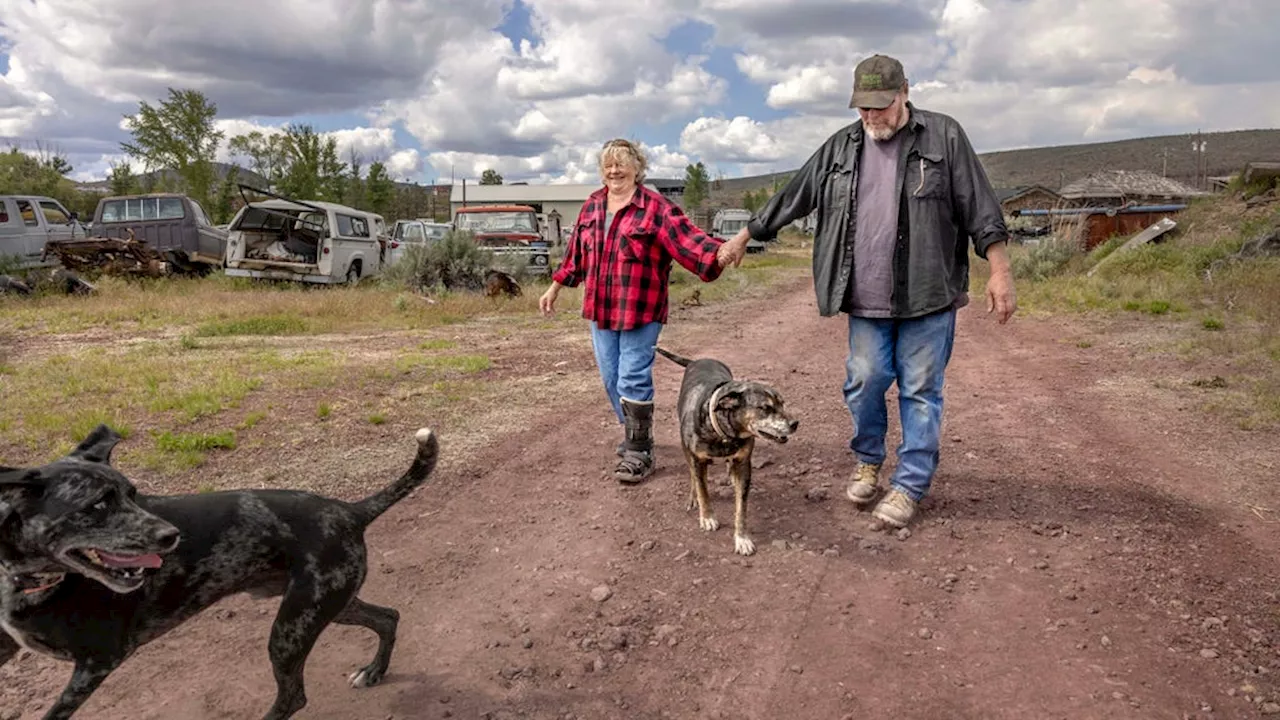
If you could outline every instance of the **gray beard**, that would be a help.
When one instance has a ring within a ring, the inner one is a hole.
[[[868,135],[874,140],[878,142],[883,142],[892,139],[906,124],[908,117],[908,112],[905,106],[904,106],[895,126],[887,127],[874,127],[868,126],[865,128]]]

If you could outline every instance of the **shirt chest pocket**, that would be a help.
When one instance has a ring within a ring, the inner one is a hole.
[[[950,182],[949,173],[941,153],[913,152],[908,157],[905,178],[905,189],[910,197],[924,199],[946,199],[950,193]]]
[[[596,254],[596,248],[600,240],[599,226],[598,221],[594,218],[586,218],[580,221],[575,231],[577,235],[580,246],[580,251],[584,257],[590,258]]]
[[[620,255],[624,261],[651,264],[657,261],[662,251],[657,228],[654,224],[643,220],[639,220],[628,224],[624,224],[619,227],[619,239]]]

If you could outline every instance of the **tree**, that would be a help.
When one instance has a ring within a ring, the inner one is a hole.
[[[230,222],[235,212],[235,199],[238,193],[238,175],[241,168],[237,165],[232,165],[228,170],[219,184],[217,194],[212,209],[212,222],[220,225]]]
[[[344,196],[344,203],[357,208],[365,207],[365,185],[362,179],[363,171],[362,167],[363,159],[354,148],[350,148],[348,153],[347,170],[347,186]]]
[[[689,210],[700,209],[708,197],[709,187],[709,176],[705,165],[700,161],[686,167],[685,186],[683,197],[685,208]]]
[[[285,165],[279,185],[279,192],[303,200],[310,199],[342,202],[346,183],[346,167],[338,158],[335,138],[317,133],[309,124],[291,124],[285,128],[283,139]]]
[[[217,177],[213,165],[223,133],[215,128],[216,106],[198,91],[169,89],[169,98],[155,107],[140,101],[138,113],[125,117],[125,126],[132,136],[132,142],[121,143],[122,151],[142,162],[147,171],[170,169],[175,173],[179,189],[205,206],[209,206],[210,192]]]
[[[112,162],[108,178],[109,186],[111,195],[130,195],[139,193],[140,189],[139,179],[133,172],[129,162]]]
[[[268,189],[276,189],[283,177],[288,165],[288,158],[285,135],[276,133],[265,134],[256,130],[247,134],[230,138],[229,149],[233,155],[247,158],[251,170],[267,180]]]
[[[503,177],[496,170],[490,169],[486,169],[481,175],[479,183],[481,185],[499,185],[503,184]]]
[[[758,194],[749,190],[743,194],[742,204],[743,208],[753,213],[759,209],[767,200],[767,195],[763,188]]]
[[[396,196],[396,188],[384,165],[381,161],[376,161],[370,164],[366,181],[367,202],[372,211],[385,216]]]

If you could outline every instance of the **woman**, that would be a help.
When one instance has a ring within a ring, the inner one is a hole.
[[[625,432],[615,476],[622,483],[639,483],[654,470],[652,428],[654,396],[652,370],[658,336],[667,319],[669,276],[673,259],[705,282],[715,280],[730,261],[728,253],[723,261],[717,257],[722,243],[700,231],[674,203],[642,185],[647,162],[637,145],[619,138],[605,143],[598,162],[604,186],[584,202],[560,266],[553,274],[550,288],[539,298],[540,311],[551,314],[561,288],[585,283],[582,316],[590,321],[595,356],[608,398]]]

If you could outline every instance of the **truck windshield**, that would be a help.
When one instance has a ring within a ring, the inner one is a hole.
[[[724,220],[721,224],[721,232],[727,235],[732,235],[737,233],[747,225],[747,220],[734,220]]]
[[[456,217],[457,227],[461,230],[465,230],[473,232],[526,232],[531,233],[536,231],[533,213],[513,211],[501,212],[474,212],[458,213]]]

